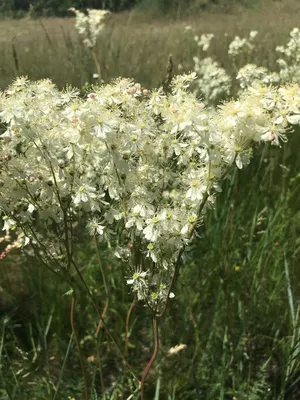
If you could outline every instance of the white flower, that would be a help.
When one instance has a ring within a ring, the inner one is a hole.
[[[96,193],[96,189],[94,187],[87,185],[83,185],[79,187],[77,192],[73,198],[73,201],[75,205],[78,205],[82,203],[86,203],[91,200],[95,200],[97,197]]]
[[[16,224],[16,223],[13,219],[6,217],[1,218],[3,219],[4,223],[2,230],[5,231],[10,231],[10,230],[15,228]]]

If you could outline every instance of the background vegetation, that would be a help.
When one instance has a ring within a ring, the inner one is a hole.
[[[74,7],[80,9],[90,8],[103,9],[107,9],[113,12],[117,12],[126,10],[130,10],[136,7],[146,10],[166,15],[170,15],[180,17],[185,15],[192,14],[196,11],[201,11],[209,9],[229,10],[240,6],[253,8],[262,5],[266,0],[2,0],[0,7],[0,14],[9,16],[18,17],[28,13],[32,16],[71,16],[67,8]],[[267,0],[270,3],[281,0]]]
[[[300,220],[299,205],[300,187],[299,132],[295,132],[285,149],[274,149],[267,145],[256,154],[254,162],[244,171],[235,173],[225,185],[217,200],[216,209],[208,213],[204,224],[198,232],[199,238],[189,253],[169,311],[161,323],[161,348],[157,362],[147,381],[148,399],[198,399],[298,399],[300,395],[300,321],[300,269]],[[70,319],[71,299],[65,286],[34,259],[25,259],[15,251],[1,261],[0,286],[0,393],[3,399],[47,399],[66,400],[70,397],[82,399],[83,381],[74,337],[71,333]],[[102,65],[104,81],[108,81],[118,76],[131,76],[148,88],[159,86],[165,75],[165,66],[169,52],[173,54],[175,72],[192,69],[192,57],[197,53],[197,45],[184,30],[185,25],[192,25],[198,34],[212,31],[218,38],[211,50],[228,70],[230,64],[226,54],[226,45],[235,34],[247,35],[250,29],[258,29],[261,39],[255,53],[255,62],[273,69],[276,56],[273,48],[286,41],[289,30],[298,25],[300,8],[291,1],[269,7],[228,14],[206,12],[196,17],[172,23],[135,10],[113,16],[97,49]],[[34,79],[49,77],[60,86],[71,84],[79,87],[93,83],[93,61],[76,36],[73,19],[44,19],[36,20],[4,21],[0,23],[0,87],[5,88],[16,75],[25,74]],[[99,250],[109,290],[107,297],[94,242],[78,229],[77,251],[81,261],[80,268],[104,311],[107,324],[137,370],[142,371],[152,352],[151,316],[135,302],[124,279],[125,267],[116,261],[105,246]],[[133,384],[110,340],[101,328],[97,336],[98,320],[83,290],[75,308],[75,323],[80,341],[91,399],[126,399],[133,392]],[[117,9],[126,8],[133,3],[112,1],[105,4]],[[5,10],[16,10],[26,3],[7,1]],[[169,349],[180,343],[185,344],[185,349],[170,356]],[[56,2],[68,7],[76,3]],[[31,1],[36,10],[41,3]],[[81,2],[79,6],[98,6]],[[127,311],[133,306],[130,318]],[[47,9],[45,0],[42,9]]]

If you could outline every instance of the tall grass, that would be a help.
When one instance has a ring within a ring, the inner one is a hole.
[[[289,31],[299,23],[299,7],[290,8],[281,6],[275,2],[273,6],[251,11],[238,11],[234,14],[226,14],[206,12],[182,21],[174,21],[161,18],[155,19],[148,15],[134,11],[116,15],[108,22],[106,31],[98,44],[97,51],[98,57],[102,63],[103,77],[106,82],[120,76],[131,77],[150,88],[159,86],[164,76],[165,66],[169,53],[173,54],[175,73],[179,72],[177,67],[180,63],[186,72],[193,68],[193,58],[197,51],[197,46],[192,37],[184,33],[184,26],[191,25],[197,34],[211,32],[217,36],[212,52],[230,72],[230,61],[227,56],[227,47],[231,38],[238,34],[247,36],[251,29],[256,29],[260,32],[259,43],[254,59],[258,65],[264,65],[274,69],[277,56],[274,51],[275,47],[285,42]],[[84,48],[75,31],[73,19],[50,18],[41,20],[26,20],[0,21],[0,86],[3,90],[18,74],[27,75],[32,79],[50,78],[61,87],[70,84],[78,87],[93,82],[92,74],[96,72],[90,52]]]
[[[256,159],[241,175],[237,170],[225,184],[214,209],[208,212],[203,225],[198,231],[198,239],[189,252],[176,289],[176,296],[168,313],[161,322],[161,350],[154,369],[150,371],[147,382],[147,398],[156,400],[221,399],[296,399],[300,397],[299,381],[300,361],[299,354],[300,336],[299,327],[300,271],[298,267],[300,254],[300,216],[299,212],[300,168],[298,131],[283,151],[266,146],[257,154]],[[95,334],[100,322],[83,292],[79,291],[73,317],[74,329],[72,333],[70,321],[71,294],[56,276],[45,270],[34,260],[11,254],[1,262],[0,284],[1,288],[0,365],[1,396],[5,399],[68,399],[68,395],[81,400],[83,391],[83,379],[77,355],[75,334],[78,338],[91,399],[138,399],[131,377],[126,371],[115,348],[102,328]],[[219,38],[213,50],[226,66],[226,31],[230,37],[258,27],[263,38],[257,51],[255,63],[271,66],[275,59],[273,48],[284,41],[289,30],[298,24],[298,16],[280,11],[281,23],[276,20],[279,10],[270,12],[250,13],[246,15],[205,15],[183,22],[149,21],[144,17],[127,14],[115,16],[98,48],[105,81],[121,75],[133,77],[149,87],[158,86],[164,77],[167,55],[171,52],[176,63],[181,63],[187,70],[192,67],[191,60],[196,50],[195,44],[183,33],[185,24],[191,24],[200,32],[214,32]],[[29,75],[31,79],[50,77],[61,87],[67,83],[79,86],[92,81],[93,62],[75,34],[72,20],[50,19],[41,21],[5,21],[0,23],[0,31],[5,32],[0,43],[0,85],[3,89],[18,73]],[[116,262],[108,248],[102,247],[98,255],[94,243],[79,231],[77,246],[81,270],[101,309],[106,309],[105,319],[122,349],[127,349],[129,361],[141,372],[152,354],[151,316],[145,320],[145,309],[134,302],[124,279],[125,266]],[[170,354],[169,349],[180,343],[186,344],[186,348],[176,354]],[[109,289],[109,298],[106,292],[106,282]],[[99,266],[99,254],[103,270]]]

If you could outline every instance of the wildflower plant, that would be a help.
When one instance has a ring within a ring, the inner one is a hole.
[[[279,71],[273,71],[250,62],[250,58],[254,53],[257,44],[256,40],[258,33],[257,31],[250,31],[248,39],[237,36],[229,43],[228,50],[228,54],[231,59],[231,64],[234,74],[229,74],[213,57],[193,56],[194,70],[197,75],[195,92],[199,96],[209,105],[217,106],[221,100],[228,98],[232,93],[241,92],[246,88],[257,84],[264,85],[283,85],[289,82],[300,82],[299,69],[300,60],[299,56],[300,42],[300,32],[298,28],[294,28],[289,34],[290,38],[285,46],[280,46],[276,47],[276,51],[282,54],[282,57],[276,60],[279,67]],[[196,35],[194,39],[204,54],[209,51],[214,34],[202,34],[200,38]],[[238,88],[234,91],[234,83],[236,80],[238,84]]]
[[[219,65],[217,61],[210,57],[206,57],[202,59],[197,56],[193,57],[194,63],[194,70],[197,74],[196,85],[197,85],[196,94],[200,96],[209,105],[214,105],[218,104],[222,100],[228,98],[231,90],[232,85],[232,81],[231,77],[227,74],[226,70]]]
[[[287,46],[277,46],[276,51],[282,54],[282,58],[278,58],[277,62],[280,68],[279,74],[281,81],[286,82],[292,81],[300,83],[300,75],[299,71],[300,57],[299,53],[300,49],[300,31],[298,28],[294,28],[290,33],[290,38],[286,45]]]
[[[241,54],[249,54],[254,50],[255,46],[255,40],[258,33],[257,31],[250,31],[249,36],[248,38],[242,38],[238,36],[237,35],[229,45],[228,50],[228,54],[233,57],[236,57]]]
[[[242,90],[248,87],[250,87],[254,84],[273,85],[280,83],[280,76],[275,72],[270,72],[267,68],[261,67],[256,66],[258,65],[252,64],[247,64],[240,68],[236,77],[239,82],[239,85]]]
[[[69,11],[75,13],[76,18],[75,27],[77,31],[79,36],[82,40],[83,44],[90,50],[95,63],[97,73],[93,75],[98,78],[100,84],[101,83],[102,77],[101,68],[96,51],[97,40],[103,32],[105,26],[104,22],[106,18],[110,12],[106,10],[88,9],[86,14],[74,8],[70,8]]]
[[[229,96],[232,84],[231,78],[227,73],[224,68],[221,67],[218,62],[211,57],[202,55],[193,57],[194,65],[194,70],[198,76],[195,80],[195,93],[199,96],[209,105],[215,105]],[[207,53],[210,47],[212,39],[214,38],[214,34],[202,34],[200,38],[196,35],[194,39],[202,51],[203,55]]]
[[[0,120],[4,127],[0,139],[0,212],[5,222],[4,232],[14,227],[17,236],[22,238],[22,246],[37,257],[47,267],[58,273],[72,285],[70,274],[74,268],[80,275],[74,249],[74,224],[80,222],[97,240],[108,242],[115,255],[125,264],[124,278],[140,300],[149,307],[153,315],[153,329],[157,338],[157,318],[165,312],[169,300],[174,297],[174,288],[188,246],[198,233],[207,209],[215,206],[216,194],[222,190],[222,181],[227,178],[235,165],[241,169],[250,162],[253,150],[258,143],[265,142],[280,146],[292,126],[300,123],[300,90],[297,84],[280,87],[254,85],[244,90],[238,99],[224,103],[216,109],[206,108],[188,88],[196,78],[195,73],[174,77],[169,94],[160,88],[151,92],[128,79],[118,79],[111,84],[96,88],[83,99],[75,89],[60,91],[48,80],[32,82],[20,77],[0,96]],[[153,360],[155,356],[142,375],[141,387]]]

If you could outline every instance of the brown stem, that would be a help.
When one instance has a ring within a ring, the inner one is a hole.
[[[105,318],[109,303],[108,304],[108,300],[105,305],[104,309],[98,324],[96,331],[96,337],[98,337],[102,324],[102,322],[104,319]]]
[[[134,298],[127,313],[126,320],[125,343],[125,356],[128,357],[128,347],[129,337],[128,339],[129,333],[129,327],[130,317],[133,309],[136,303],[136,297],[134,297]]]
[[[77,333],[75,329],[74,318],[75,300],[75,296],[72,296],[71,310],[70,313],[70,319],[72,331],[74,335],[78,351],[81,369],[84,382],[84,400],[88,400],[88,389],[87,380],[85,372],[84,365],[83,357],[81,352],[79,339]]]
[[[94,48],[91,48],[91,52],[92,56],[93,57],[97,72],[98,76],[98,81],[100,86],[102,83],[102,76],[100,63],[97,56]]]
[[[145,380],[151,367],[155,360],[158,353],[159,347],[159,342],[158,323],[157,317],[155,314],[153,317],[153,324],[154,344],[154,348],[153,353],[150,359],[143,372],[142,377],[140,382],[141,396],[141,400],[145,400],[144,393],[144,388]]]

